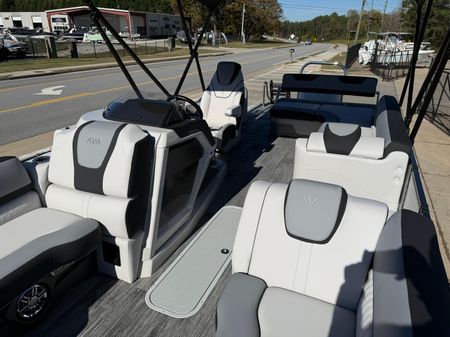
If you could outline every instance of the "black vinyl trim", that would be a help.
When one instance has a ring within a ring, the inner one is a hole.
[[[75,132],[72,145],[73,153],[74,175],[74,185],[75,189],[87,192],[104,195],[103,186],[103,178],[107,165],[116,145],[118,137],[121,131],[127,124],[120,125],[115,131],[105,156],[100,167],[95,169],[85,167],[79,164],[77,150],[79,135],[82,129],[94,121],[90,121],[79,127]]]
[[[328,123],[324,129],[323,137],[324,143],[327,153],[339,154],[344,155],[349,155],[361,137],[361,128],[359,125],[356,130],[350,134],[344,136],[340,136],[333,133],[330,128]]]
[[[144,178],[152,174],[152,170],[154,158],[154,153],[155,139],[148,134],[143,138],[135,144],[130,173],[130,178],[128,188],[127,196],[131,197],[139,195],[147,190],[146,185],[142,180],[143,176]]]
[[[39,281],[55,269],[69,262],[77,260],[86,256],[96,249],[101,239],[101,231],[99,225],[95,230],[82,237],[77,240],[52,247],[29,261],[8,275],[0,279],[0,308],[4,307],[20,294],[31,286]]]
[[[236,127],[234,124],[230,124],[225,127],[225,128],[222,133],[222,137],[221,139],[217,139],[217,149],[219,152],[224,148],[225,148],[230,141],[235,138],[236,138]]]
[[[33,189],[33,184],[30,177],[28,173],[16,156],[6,156],[4,157],[0,157],[0,164],[11,161],[17,166],[13,171],[10,166],[6,173],[2,171],[2,167],[0,166],[0,175],[1,179],[10,180],[14,180],[14,186],[17,188],[13,191],[5,191],[0,180],[0,205],[8,202],[20,196]]]
[[[30,184],[24,186],[21,188],[0,198],[0,205],[3,204],[4,204],[16,198],[21,196],[27,192],[32,190],[33,189],[33,185],[32,183],[28,183]]]
[[[450,292],[447,277],[439,248],[436,232],[433,224],[431,220],[416,213],[408,210],[403,210],[401,214],[401,227],[403,258],[403,262],[408,293],[408,299],[413,333],[414,337],[424,337],[435,336],[446,337],[450,336],[450,325],[448,324],[450,315]]]
[[[203,133],[211,145],[215,145],[215,140],[208,125],[205,120],[201,119],[202,120],[186,120],[182,122],[169,126],[167,127],[172,130],[176,133],[179,138],[184,138],[197,132]]]
[[[155,139],[148,134],[148,135],[136,143],[133,156],[130,177],[128,192],[129,197],[137,196],[136,198],[131,200],[128,204],[125,217],[125,221],[127,233],[130,238],[145,226],[147,212],[151,212],[151,207],[148,208],[151,197],[151,180],[153,175],[153,171],[155,154],[154,148],[155,144]]]
[[[384,109],[382,111],[378,111],[378,114],[381,114],[386,109],[387,114],[389,133],[391,141],[384,149],[384,158],[392,152],[397,151],[403,152],[409,155],[412,150],[412,144],[409,138],[407,130],[402,117],[401,108],[396,98],[392,96],[386,95],[380,99],[379,106]]]
[[[372,77],[352,76],[315,74],[298,74],[284,74],[283,76],[281,88],[282,91],[305,92],[347,95],[369,97],[374,97],[376,93],[376,89],[378,81],[376,78]]]

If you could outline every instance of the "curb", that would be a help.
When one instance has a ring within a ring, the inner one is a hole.
[[[68,69],[64,69],[64,68],[52,70],[40,69],[34,70],[39,72],[27,74],[19,75],[4,75],[0,74],[0,81],[12,80],[30,78],[60,74],[70,73],[75,72],[95,70],[113,68],[118,67],[117,63],[113,62],[107,62],[109,63],[98,64],[86,65],[82,67],[72,67]],[[146,59],[141,59],[144,64],[183,60],[189,59],[189,55],[184,56],[177,56],[164,58]],[[219,52],[216,53],[199,54],[199,58],[215,57],[220,56],[234,54],[231,52]],[[136,65],[135,61],[123,61],[126,66],[132,65]]]

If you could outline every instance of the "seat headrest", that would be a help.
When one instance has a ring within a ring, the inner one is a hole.
[[[239,63],[233,62],[219,62],[217,66],[217,68],[216,72],[217,78],[220,84],[226,86],[231,84],[237,77],[241,71],[241,66]]]
[[[347,193],[342,187],[326,183],[304,180],[293,180],[289,185],[285,201],[285,224],[287,232],[290,236],[303,241],[314,243],[323,244],[329,242],[339,226],[345,211],[347,203]]]
[[[49,178],[50,182],[69,188],[87,192],[125,198],[135,196],[141,193],[145,187],[139,183],[144,178],[139,174],[150,174],[150,172],[143,173],[140,167],[148,167],[148,163],[152,158],[151,137],[136,125],[99,121],[91,121],[74,128],[68,128],[60,130],[55,133],[49,170]]]
[[[345,155],[349,155],[352,151],[355,146],[361,138],[361,126],[354,124],[326,123],[323,130],[323,135],[324,143],[327,153],[331,153]]]

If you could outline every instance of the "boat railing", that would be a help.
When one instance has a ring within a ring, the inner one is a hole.
[[[428,120],[439,128],[448,135],[450,135],[450,68],[444,70],[442,74],[437,87],[433,94],[431,102],[428,108],[428,111],[426,116]]]
[[[304,64],[300,70],[300,73],[303,74],[306,68],[313,65],[319,65],[324,66],[322,65],[329,66],[334,66],[341,69],[342,70],[344,75],[346,76],[348,72],[348,69],[342,64],[338,62],[318,61],[309,61]]]
[[[405,77],[407,74],[409,69],[413,51],[411,50],[397,50],[395,49],[387,50],[379,46],[379,43],[376,43],[375,50],[370,64],[370,68],[372,72],[376,75],[381,77],[383,81],[392,81],[399,78]]]

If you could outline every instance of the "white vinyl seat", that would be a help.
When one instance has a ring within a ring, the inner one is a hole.
[[[326,182],[343,186],[352,195],[369,198],[386,203],[393,212],[398,210],[400,198],[405,180],[409,161],[409,157],[412,147],[401,115],[400,108],[395,98],[390,96],[384,96],[379,103],[374,127],[368,128],[356,124],[336,123],[324,122],[317,132],[312,132],[308,138],[296,139],[293,179],[307,179]]]
[[[90,121],[75,126],[62,129],[55,132],[50,160],[48,177],[50,184],[46,192],[45,198],[48,207],[86,218],[94,219],[100,223],[103,233],[103,240],[112,250],[117,250],[117,254],[109,257],[104,255],[103,248],[99,253],[99,270],[128,282],[133,282],[136,278],[146,221],[154,156],[154,138],[136,125],[107,121]]]
[[[228,152],[239,142],[242,130],[242,125],[245,119],[247,112],[248,99],[243,76],[240,64],[233,62],[221,62],[217,64],[217,69],[207,88],[204,92],[201,99],[200,106],[204,114],[204,118],[207,122],[217,142],[217,150],[220,152]]]
[[[385,225],[388,212],[386,204],[348,195],[344,189],[336,185],[304,180],[294,180],[289,184],[272,184],[259,181],[252,184],[246,197],[232,253],[232,276],[218,302],[216,337],[289,337],[304,336],[313,337],[364,336],[385,337],[412,336],[414,331],[427,331],[430,335],[449,336],[450,330],[446,316],[450,311],[450,295],[432,221],[410,211],[397,212]],[[444,309],[426,311],[436,300]],[[431,282],[434,288],[430,290],[427,282]]]
[[[21,162],[16,157],[1,157],[0,162],[0,172],[1,176],[0,189],[0,309],[7,305],[17,296],[56,269],[68,263],[81,259],[91,253],[98,247],[100,240],[100,229],[97,221],[80,217],[75,215],[48,208],[42,207],[38,194],[33,189],[33,184],[27,172]]]

